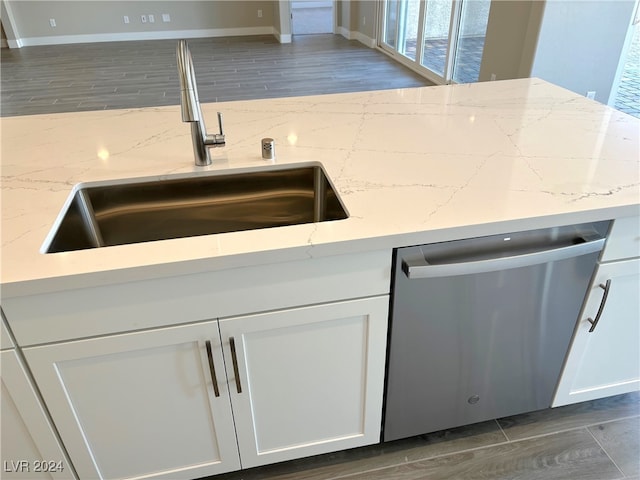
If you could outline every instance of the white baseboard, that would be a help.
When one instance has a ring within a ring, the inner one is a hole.
[[[354,32],[351,32],[353,36],[354,39],[359,41],[361,43],[370,48],[374,48],[376,45],[376,40],[358,31]]]
[[[347,29],[345,27],[339,26],[337,30],[339,31],[337,33],[350,40],[351,38],[351,32]]]
[[[376,40],[370,37],[369,37],[358,31],[352,31],[348,30],[344,27],[338,27],[338,33],[344,37],[350,40],[356,40],[370,48],[376,48]]]
[[[275,34],[273,27],[243,27],[241,28],[231,28],[163,31],[135,32],[92,34],[68,35],[22,38],[15,41],[15,46],[11,46],[12,40],[8,41],[11,48],[19,48],[22,46],[31,46],[65,44],[127,41],[173,39],[211,37],[242,36]]]
[[[291,43],[292,41],[292,35],[290,34],[281,34],[280,32],[274,31],[274,35],[278,41],[282,44],[287,43]]]
[[[8,40],[8,47],[13,48],[19,48],[25,46],[35,46],[65,44],[88,43],[148,40],[218,37],[233,36],[268,35],[274,35],[280,43],[292,43],[292,34],[280,34],[272,27],[244,27],[242,28],[232,28],[210,29],[132,32],[93,34],[64,35],[40,37],[28,37],[15,40]],[[377,41],[357,31],[350,31],[343,27],[338,27],[337,33],[350,40],[357,40],[369,48],[374,48]]]

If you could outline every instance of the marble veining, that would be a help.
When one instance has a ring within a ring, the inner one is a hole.
[[[211,167],[196,167],[193,163],[189,127],[181,122],[178,106],[2,118],[2,295],[17,295],[68,288],[140,278],[287,260],[459,238],[549,225],[633,215],[640,212],[640,120],[534,78],[474,84],[208,104],[202,106],[205,117],[211,124],[218,110],[224,112],[227,147],[213,150],[214,161]],[[276,139],[276,164],[321,161],[351,216],[346,220],[45,255],[40,250],[74,184],[81,182],[211,172],[269,166],[260,156],[260,138],[267,136]]]

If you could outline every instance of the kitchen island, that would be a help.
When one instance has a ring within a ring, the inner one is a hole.
[[[180,106],[2,118],[2,295],[12,296],[121,281],[123,272],[133,279],[284,261],[475,236],[546,226],[637,215],[640,207],[639,120],[535,78],[511,81],[203,105],[204,117],[214,123],[216,110],[224,114],[228,146],[215,151],[212,167],[194,167],[189,127],[180,121]],[[267,136],[275,139],[278,164],[321,161],[350,214],[342,221],[96,249],[65,255],[43,255],[41,249],[73,185],[81,182],[216,171],[264,167],[259,140]]]
[[[640,214],[640,121],[538,79],[202,105],[204,114],[211,124],[217,111],[223,112],[228,146],[214,151],[213,166],[194,167],[189,127],[180,121],[180,106],[2,118],[2,306],[16,343],[2,348],[22,351],[64,446],[80,478],[124,478],[140,475],[190,478],[372,443],[379,441],[392,250],[397,247],[619,218],[631,246],[609,261],[637,257],[636,219]],[[317,161],[324,167],[350,217],[343,220],[47,254],[42,249],[74,184],[143,177],[195,176]],[[157,443],[159,418],[164,422],[163,452],[143,450],[130,460],[114,441],[125,432],[136,446]],[[260,139],[275,138],[276,161],[261,159]],[[152,365],[161,365],[161,373],[145,376]],[[292,415],[294,428],[281,428]],[[189,442],[179,434],[188,429]]]

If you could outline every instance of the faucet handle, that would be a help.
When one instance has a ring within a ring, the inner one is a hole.
[[[221,112],[217,112],[218,121],[219,127],[219,135],[223,137],[224,137],[223,128],[222,114]]]
[[[222,116],[221,112],[217,112],[218,118],[219,129],[219,133],[215,134],[206,134],[204,142],[206,146],[213,147],[221,147],[226,145],[225,136],[223,132]]]

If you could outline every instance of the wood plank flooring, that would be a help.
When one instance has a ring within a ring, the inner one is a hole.
[[[27,47],[13,50],[2,49],[1,64],[1,116],[169,105],[179,104],[179,83],[177,74],[175,52],[177,40],[157,40],[153,41],[123,42]],[[189,44],[194,60],[200,101],[211,102],[375,90],[431,85],[427,80],[376,50],[337,35],[299,35],[291,44],[281,44],[272,36],[260,36],[190,39]]]
[[[640,479],[640,394],[634,393],[555,409],[550,409],[387,443],[303,459],[217,476],[214,480],[299,480],[364,479],[406,480],[428,479],[473,480],[592,479],[596,480]],[[174,40],[32,47],[15,50],[2,49],[0,115],[6,116],[179,104],[179,86],[176,68]],[[207,102],[358,91],[428,85],[426,80],[377,51],[335,35],[313,35],[295,38],[293,44],[281,45],[271,36],[242,37],[190,40],[201,101]]]
[[[553,409],[549,409],[386,443],[302,459],[211,477],[216,480],[454,480],[640,480],[640,393],[636,392]]]

